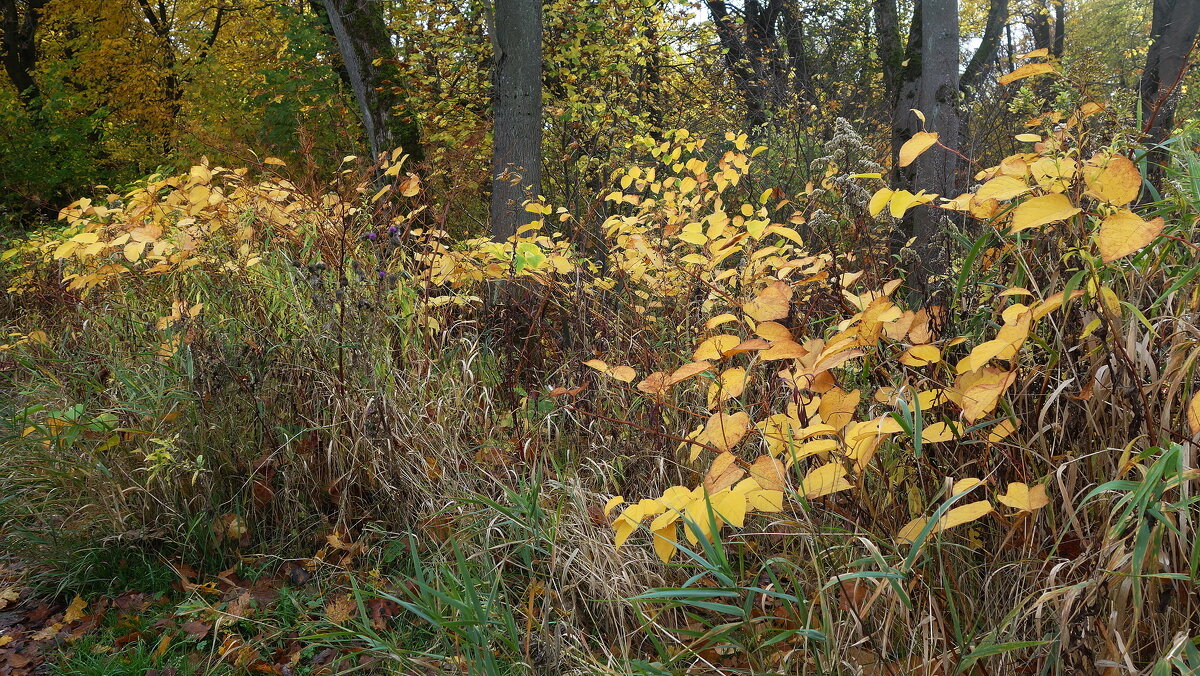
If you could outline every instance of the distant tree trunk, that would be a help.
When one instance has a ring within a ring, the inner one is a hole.
[[[735,20],[728,3],[722,0],[705,0],[714,23],[718,39],[724,51],[726,64],[746,105],[746,127],[752,131],[761,128],[767,123],[772,101],[780,91],[778,76],[783,72],[776,42],[776,23],[784,9],[784,0],[744,0],[741,10],[742,20],[740,24]]]
[[[1065,28],[1066,0],[1054,0],[1054,34],[1051,49],[1051,53],[1054,57],[1059,58],[1063,57],[1065,46]]]
[[[524,201],[539,196],[540,190],[542,123],[542,25],[541,0],[496,0],[493,31],[495,52],[494,81],[494,142],[492,166],[491,230],[494,240],[502,241],[513,235],[521,224]]]
[[[1153,6],[1150,45],[1144,70],[1139,85],[1139,92],[1146,121],[1144,130],[1147,134],[1147,144],[1153,146],[1165,142],[1173,128],[1180,85],[1189,65],[1189,57],[1196,47],[1197,35],[1200,30],[1200,0],[1155,0]],[[1161,181],[1169,157],[1162,149],[1150,153],[1151,179],[1156,185]]]
[[[413,161],[423,160],[418,122],[409,108],[392,60],[395,55],[390,33],[384,20],[383,5],[377,0],[311,0],[312,6],[336,41],[345,68],[339,73],[352,90],[362,118],[364,128],[373,158],[398,146],[403,147]]]
[[[0,0],[0,28],[3,34],[0,43],[5,70],[17,93],[22,106],[28,111],[36,113],[40,107],[40,91],[33,74],[37,59],[36,34],[40,13],[49,0]]]
[[[816,104],[818,100],[813,84],[811,66],[809,62],[807,44],[801,12],[797,0],[786,0],[782,16],[782,20],[787,51],[787,65],[790,72],[792,94],[798,98]]]
[[[916,0],[907,47],[901,50],[896,0],[874,0],[874,15],[886,87],[893,104],[893,130],[892,139],[893,183],[895,187],[952,196],[958,194],[957,156],[937,148],[928,150],[907,167],[898,167],[898,149],[918,131],[936,132],[945,144],[958,144],[960,123],[957,101],[959,90],[959,29],[957,0]],[[940,285],[934,274],[948,269],[948,250],[943,225],[945,217],[942,211],[927,205],[910,210],[899,225],[893,244],[908,272],[907,282],[911,295],[929,304],[939,302]],[[914,107],[925,115],[924,125],[912,111]]]
[[[996,59],[1002,35],[1008,23],[1009,14],[1008,9],[1009,0],[991,0],[989,7],[985,28],[978,47],[963,71],[960,81],[960,89],[969,97],[973,95],[973,89],[978,86],[984,75]]]

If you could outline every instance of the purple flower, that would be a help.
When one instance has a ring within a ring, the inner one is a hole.
[[[388,229],[388,234],[395,234],[398,230],[399,229],[395,226],[390,226]]]
[[[377,236],[376,233],[371,232],[373,233],[367,233],[365,237],[369,240],[375,240]]]

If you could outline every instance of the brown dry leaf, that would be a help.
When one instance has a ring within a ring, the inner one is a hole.
[[[53,623],[45,627],[31,636],[31,640],[36,641],[44,641],[55,637],[63,627],[63,623]]]
[[[354,599],[348,594],[341,594],[325,604],[324,608],[327,621],[333,624],[344,624],[352,617],[356,609],[356,604]]]
[[[3,609],[19,600],[20,596],[19,590],[13,586],[2,590],[0,590],[0,609]]]

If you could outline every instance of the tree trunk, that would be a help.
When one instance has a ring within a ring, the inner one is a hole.
[[[311,0],[312,6],[336,41],[344,66],[340,74],[352,90],[362,118],[364,128],[373,158],[398,146],[403,147],[413,161],[421,161],[423,157],[417,120],[408,106],[406,94],[399,89],[400,79],[391,61],[394,57],[394,47],[383,15],[382,4],[376,0]]]
[[[494,141],[492,166],[491,233],[495,240],[502,241],[512,236],[523,220],[525,200],[536,198],[540,192],[542,121],[542,27],[541,0],[496,0],[493,33],[495,54],[493,103],[494,107]]]
[[[1174,126],[1175,109],[1181,82],[1186,74],[1189,56],[1195,48],[1200,24],[1200,3],[1195,0],[1154,0],[1150,44],[1144,69],[1139,85],[1139,92],[1142,103],[1148,145],[1153,147],[1166,141]],[[1163,176],[1168,156],[1163,149],[1155,149],[1150,152],[1151,180],[1157,185]]]
[[[48,0],[27,0],[23,16],[19,9],[17,0],[0,0],[0,28],[3,34],[0,40],[0,47],[6,72],[17,92],[21,104],[27,111],[37,112],[40,107],[40,91],[33,75],[37,59],[36,40],[36,31],[41,12]]]
[[[813,85],[811,68],[808,57],[808,48],[801,12],[797,0],[787,0],[783,10],[782,19],[787,51],[787,63],[790,73],[792,94],[798,98],[814,104],[819,102]]]
[[[885,81],[889,82],[894,111],[892,143],[893,183],[897,189],[921,190],[946,196],[954,196],[958,193],[957,156],[938,148],[932,148],[907,167],[899,167],[897,160],[900,147],[918,131],[936,132],[945,144],[958,144],[960,121],[957,103],[959,88],[959,32],[957,0],[917,0],[907,48],[900,52],[894,0],[876,0],[875,17],[881,59],[885,65]],[[943,212],[929,205],[910,209],[900,224],[893,244],[908,272],[907,283],[911,296],[928,304],[941,303],[942,280],[935,276],[948,270],[948,255]],[[923,125],[912,111],[915,107],[926,116]]]

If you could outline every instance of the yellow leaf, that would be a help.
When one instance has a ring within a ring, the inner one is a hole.
[[[964,493],[978,486],[982,485],[985,482],[977,478],[965,478],[957,481],[953,484],[950,493],[951,496]]]
[[[722,324],[732,321],[736,321],[737,317],[734,315],[729,313],[725,313],[709,319],[705,324],[705,329],[711,329]]]
[[[1002,201],[1008,200],[1018,196],[1028,191],[1029,187],[1023,179],[1011,176],[1003,175],[994,178],[983,184],[976,192],[973,199],[973,203],[981,203],[991,199]]]
[[[665,379],[665,386],[668,387],[688,379],[696,375],[712,368],[712,364],[707,361],[699,360],[683,365]],[[642,385],[639,384],[639,390]]]
[[[974,521],[992,512],[993,508],[988,500],[983,500],[951,509],[940,519],[935,530],[943,531],[953,527]]]
[[[606,503],[604,509],[604,513],[606,517],[610,515],[611,512],[615,507],[624,502],[623,496],[615,496]]]
[[[924,517],[919,517],[907,523],[897,534],[896,539],[901,542],[912,544],[928,522],[928,519]]]
[[[720,412],[710,416],[706,424],[700,440],[722,451],[730,451],[746,435],[750,424],[749,414],[742,412],[728,414]]]
[[[614,548],[619,549],[633,532],[637,528],[638,524],[627,519],[622,518],[618,518],[614,525]]]
[[[1081,212],[1079,208],[1074,206],[1064,194],[1050,194],[1032,198],[1023,202],[1013,210],[1012,218],[1011,231],[1016,232],[1067,219]]]
[[[984,367],[961,375],[956,380],[954,388],[946,392],[961,408],[965,419],[972,423],[994,410],[1005,390],[1015,381],[1016,371],[1006,371],[993,367]]]
[[[1186,415],[1190,430],[1193,436],[1200,435],[1200,390],[1192,398],[1188,406]]]
[[[898,158],[898,162],[899,166],[904,167],[908,166],[920,155],[937,143],[939,137],[938,133],[921,131],[916,133],[907,141],[902,146],[899,151]]]
[[[761,353],[760,358],[765,361],[788,359],[797,359],[803,357],[808,354],[808,351],[798,343],[792,340],[782,340],[777,342],[772,343],[769,348]]]
[[[659,529],[652,531],[653,545],[655,552],[664,563],[668,563],[677,551],[678,533],[677,527],[674,522]]]
[[[916,367],[929,365],[941,361],[941,352],[939,348],[928,344],[913,346],[900,356],[899,361],[903,364]]]
[[[1012,434],[1019,426],[1019,421],[1015,421],[1010,418],[1002,421],[992,428],[988,438],[988,442],[997,442],[1002,440]]]
[[[730,334],[721,334],[710,338],[706,340],[697,348],[692,357],[693,361],[698,362],[704,360],[721,360],[724,352],[731,349],[740,343],[741,339],[737,336]]]
[[[957,430],[950,424],[946,422],[937,422],[923,427],[921,434],[922,443],[937,443],[951,440],[957,438]]]
[[[856,389],[848,393],[841,389],[835,387],[824,393],[820,400],[818,410],[824,422],[839,430],[851,422],[854,413],[861,399],[861,391]]]
[[[1049,500],[1046,494],[1046,486],[1038,483],[1031,488],[1024,483],[1014,482],[1008,484],[1007,493],[1003,495],[997,496],[998,501],[1012,508],[1023,511],[1031,511],[1042,508],[1049,504]]]
[[[789,329],[778,323],[773,321],[766,321],[758,324],[755,328],[755,333],[762,338],[774,342],[794,339]]]
[[[268,157],[263,160],[264,164],[280,166],[286,166],[286,163],[282,160],[278,158],[272,157]]]
[[[732,367],[722,372],[718,377],[717,382],[710,386],[709,407],[713,406],[718,396],[721,400],[734,399],[743,393],[747,381],[746,370],[741,367]]]
[[[854,486],[846,478],[846,469],[839,463],[834,462],[820,466],[808,472],[802,480],[799,491],[808,499],[813,499],[852,488]]]
[[[753,491],[747,494],[747,500],[749,507],[757,511],[772,513],[783,511],[783,491],[763,489],[764,490]]]
[[[893,193],[889,201],[889,213],[895,218],[901,218],[907,210],[915,206],[928,203],[934,200],[938,196],[935,194],[930,194],[926,193],[922,190],[915,194],[905,190],[901,190]]]
[[[604,361],[598,359],[594,359],[583,362],[585,365],[590,367],[623,382],[630,383],[636,377],[636,373],[632,367],[626,366],[610,366]]]
[[[1146,221],[1132,211],[1122,210],[1105,218],[1096,236],[1097,247],[1105,263],[1134,253],[1148,245],[1161,234],[1165,223],[1160,216],[1151,221]]]
[[[405,197],[412,197],[418,194],[420,190],[420,182],[419,177],[415,174],[409,173],[406,178],[401,184],[399,190],[400,194]]]
[[[722,521],[738,528],[744,527],[745,517],[747,509],[747,498],[745,492],[729,491],[723,491],[709,496],[714,514]]]
[[[1088,193],[1098,199],[1114,206],[1124,206],[1136,198],[1140,192],[1142,181],[1140,173],[1132,161],[1121,155],[1098,155],[1090,160],[1084,170],[1084,177],[1088,187]]]
[[[1029,77],[1048,73],[1055,72],[1054,66],[1049,63],[1030,63],[1022,66],[1011,72],[1004,75],[999,78],[999,84],[1004,85]]]
[[[769,455],[763,455],[755,460],[750,469],[750,475],[764,490],[785,490],[787,483],[787,470],[781,461]]]
[[[792,294],[792,290],[785,281],[777,281],[767,287],[753,300],[745,304],[741,310],[756,321],[768,321],[787,317],[789,310],[789,305]]]
[[[131,241],[124,246],[123,250],[123,254],[127,261],[132,262],[139,260],[147,243],[145,242]]]
[[[895,191],[889,188],[883,188],[876,192],[872,197],[868,206],[868,211],[872,217],[876,217],[890,201],[891,198]]]
[[[81,596],[77,595],[68,606],[64,613],[63,622],[68,624],[80,620],[85,616],[84,612],[88,604]]]

